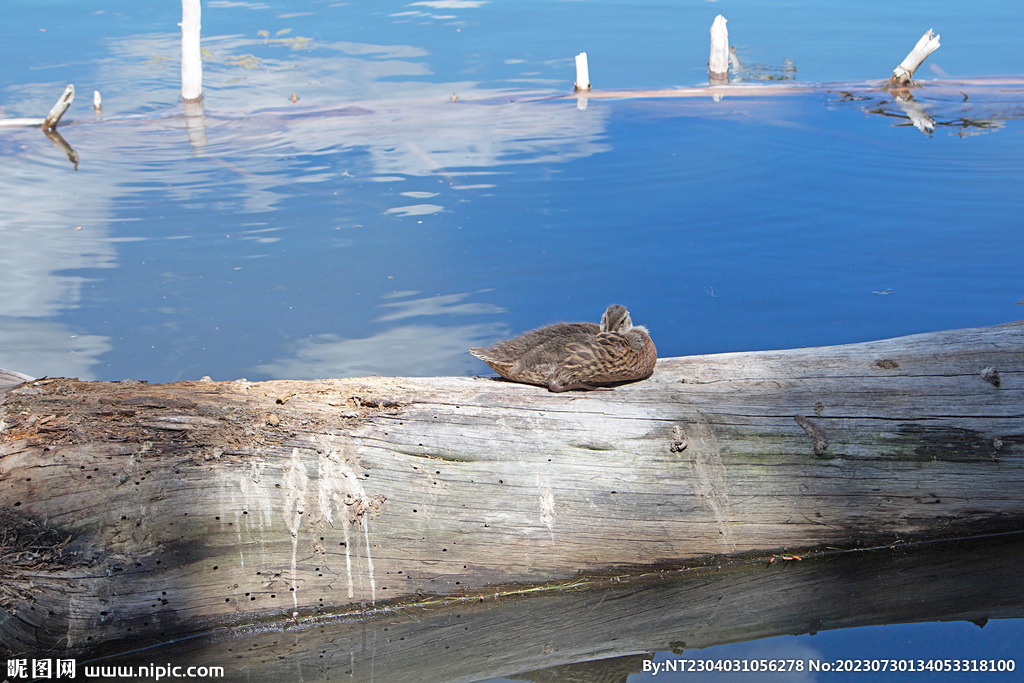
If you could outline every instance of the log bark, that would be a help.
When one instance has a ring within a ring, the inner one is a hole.
[[[311,619],[444,596],[467,600],[528,586],[551,586],[581,575],[633,574],[691,564],[703,558],[821,547],[841,548],[1024,530],[1024,322],[995,327],[943,332],[845,346],[662,359],[651,379],[605,392],[551,394],[536,387],[475,378],[365,378],[300,382],[182,382],[164,385],[48,379],[28,382],[8,391],[0,413],[0,505],[7,546],[0,557],[6,591],[0,594],[0,646],[13,653],[54,648],[77,653],[124,642],[159,642],[223,627]]]

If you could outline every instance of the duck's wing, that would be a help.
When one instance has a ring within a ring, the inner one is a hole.
[[[562,384],[568,384],[584,382],[601,383],[612,383],[628,379],[628,369],[632,353],[628,343],[621,335],[613,333],[599,333],[588,341],[568,344],[566,349],[567,353],[559,368],[559,377]]]
[[[656,350],[648,335],[632,340],[618,333],[600,333],[586,343],[574,343],[567,346],[568,353],[560,368],[558,375],[560,384],[587,383],[604,384],[631,381],[645,378],[652,373],[656,359]]]
[[[569,354],[567,348],[570,344],[592,342],[600,328],[595,323],[559,323],[534,330],[510,339],[500,341],[492,346],[470,348],[470,353],[484,361],[500,375],[510,380],[544,386]]]

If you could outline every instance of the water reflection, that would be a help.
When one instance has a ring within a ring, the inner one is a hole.
[[[469,347],[489,343],[498,337],[507,336],[508,326],[496,323],[483,323],[463,326],[411,325],[394,327],[373,336],[362,338],[345,338],[333,333],[317,335],[294,343],[292,353],[287,357],[256,367],[257,371],[275,379],[302,379],[367,376],[374,374],[409,377],[467,375],[478,369],[479,363],[465,352]]]
[[[106,660],[123,665],[135,662],[166,661],[225,666],[225,680],[254,682],[313,678],[416,683],[489,680],[574,681],[621,681],[632,673],[640,680],[660,681],[807,680],[808,662],[842,659],[1012,659],[1020,622],[994,620],[1020,616],[1024,605],[1018,586],[1023,547],[1013,535],[848,552],[829,552],[792,563],[715,559],[681,570],[648,570],[645,574],[582,578],[564,585],[443,597],[424,595],[417,604],[368,605],[347,614],[331,615],[327,609],[302,610],[298,619],[287,619],[291,610],[268,613],[271,622],[213,633]],[[662,663],[668,660],[799,660],[801,667],[772,678],[769,672],[707,672],[642,673],[644,659]],[[970,620],[987,628],[959,622],[935,628],[949,639],[913,638],[912,622],[936,620]],[[989,672],[986,680],[1013,681],[1012,674]],[[904,677],[885,680],[919,680],[921,671]]]
[[[968,82],[959,88],[954,84],[927,85],[922,89],[892,88],[887,98],[884,93],[841,91],[840,95],[845,102],[864,101],[863,110],[870,114],[901,120],[895,126],[911,126],[929,136],[941,128],[951,129],[949,134],[963,138],[980,135],[1002,129],[1007,121],[1024,118],[1024,108],[1005,93],[989,90],[980,92]],[[973,90],[975,97],[971,98],[965,90]]]
[[[70,168],[40,147],[41,136],[34,130],[7,130],[12,149],[24,141],[0,181],[6,209],[0,217],[0,316],[25,319],[63,315],[81,305],[83,284],[106,280],[96,271],[125,264],[125,240],[192,238],[191,246],[133,248],[132,263],[143,264],[174,252],[196,267],[185,280],[201,278],[216,250],[209,239],[222,235],[266,247],[295,234],[293,226],[270,225],[266,220],[219,223],[225,215],[261,217],[289,206],[294,195],[312,195],[343,203],[330,219],[330,228],[438,216],[498,182],[466,183],[460,178],[480,174],[499,179],[501,166],[564,163],[610,150],[604,140],[608,112],[567,117],[571,104],[522,102],[523,97],[477,90],[472,83],[444,83],[441,92],[456,88],[474,101],[451,102],[447,97],[409,98],[438,88],[421,82],[406,85],[381,79],[428,74],[419,48],[341,42],[306,45],[300,61],[261,55],[258,69],[247,69],[232,56],[257,49],[262,41],[227,37],[204,40],[208,55],[205,102],[179,109],[176,89],[160,55],[174,55],[178,38],[168,35],[126,37],[110,43],[112,57],[98,65],[99,77],[105,84],[103,117],[65,126],[48,136],[62,156],[83,170],[65,177]],[[491,324],[449,328],[434,326],[396,328],[370,336],[319,329],[278,360],[257,364],[271,375],[302,377],[361,373],[458,374],[477,369],[464,350],[507,332],[505,325]],[[205,343],[187,323],[195,308],[164,306],[168,294],[178,296],[180,278],[155,282],[126,274],[110,280],[135,279],[118,293],[125,309],[109,317],[136,314],[130,329],[118,329],[122,354],[132,338],[152,336],[173,344],[172,360]],[[106,335],[80,335],[74,350],[57,343],[39,344],[28,357],[13,336],[0,349],[0,365],[41,375],[67,368],[67,373],[90,379],[97,359],[111,349]],[[419,187],[394,195],[386,185],[417,177],[436,178],[461,195],[457,199]],[[303,97],[301,106],[268,108],[305,76],[326,87]],[[440,308],[413,312],[414,303],[405,301],[377,322],[419,315],[451,315]],[[183,209],[209,212],[204,220],[174,221],[164,230],[154,212],[178,214]],[[29,87],[26,99],[9,108],[35,111],[53,92]],[[330,235],[329,245],[366,250],[365,232],[358,237]],[[147,311],[175,310],[175,321],[146,321]],[[283,250],[240,254],[241,258],[279,259]],[[44,336],[72,331],[51,325],[35,328]],[[453,314],[471,314],[483,304],[459,304]],[[395,360],[414,351],[426,359],[418,364]],[[366,98],[357,106],[336,106],[343,97]],[[8,325],[9,335],[24,335],[29,327]],[[215,276],[206,295],[216,301],[218,286]],[[360,309],[355,318],[368,321],[373,312]],[[266,49],[293,52],[295,47],[277,45]],[[284,249],[308,248],[292,239]],[[381,184],[380,191],[366,192],[367,183]],[[62,358],[75,350],[75,363]],[[130,103],[122,94],[131,87]],[[182,270],[170,263],[167,272]]]
[[[398,309],[395,311],[376,318],[373,322],[396,320],[419,316],[456,315],[490,315],[503,313],[504,309],[492,304],[476,303],[458,303],[470,295],[467,293],[430,297],[382,304],[382,308]],[[400,298],[404,296],[417,294],[417,291],[397,293],[384,298]]]
[[[66,274],[71,269],[107,269],[115,266],[116,250],[107,240],[113,191],[107,182],[86,174],[73,172],[61,159],[46,158],[41,149],[47,144],[37,129],[7,132],[23,151],[5,159],[5,172],[0,175],[0,197],[4,197],[0,223],[0,366],[37,376],[62,374],[88,379],[96,376],[92,368],[99,356],[111,349],[107,337],[86,333],[52,320],[80,304],[89,281],[82,276]],[[61,179],[55,188],[54,178]]]
[[[98,373],[93,369],[100,357],[113,349],[110,339],[104,336],[77,333],[70,327],[62,323],[35,319],[0,316],[0,367],[11,369],[38,377],[44,376],[95,379]]]

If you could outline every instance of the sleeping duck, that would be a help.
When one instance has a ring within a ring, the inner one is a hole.
[[[484,361],[501,376],[512,381],[547,387],[552,392],[575,390],[611,390],[607,385],[644,379],[652,373],[657,359],[656,348],[645,327],[633,325],[627,309],[620,305],[610,305],[602,317],[600,325],[592,323],[560,323],[546,326],[485,348],[471,348],[470,353]]]

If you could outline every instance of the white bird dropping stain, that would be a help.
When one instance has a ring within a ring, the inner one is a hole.
[[[291,580],[294,605],[298,607],[297,558],[298,534],[301,524],[304,511],[306,494],[308,486],[308,478],[298,448],[293,448],[291,458],[284,468],[282,483],[285,493],[283,511],[286,524],[292,538],[291,569]]]

